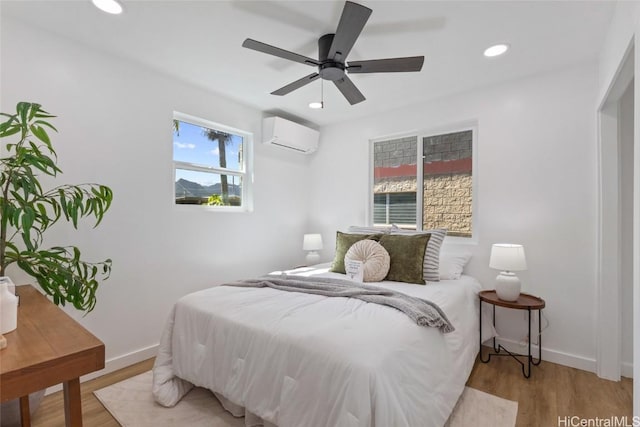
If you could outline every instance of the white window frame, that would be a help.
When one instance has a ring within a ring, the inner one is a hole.
[[[178,209],[193,209],[194,206],[201,210],[220,212],[249,212],[253,211],[253,195],[252,191],[253,185],[253,134],[249,132],[180,112],[173,111],[173,120],[177,120],[183,122],[240,136],[243,138],[243,160],[242,169],[238,171],[220,167],[195,164],[187,162],[173,160],[173,150],[172,152],[173,174],[172,203]],[[216,206],[176,204],[175,197],[176,169],[182,169],[231,176],[229,175],[241,177],[242,186],[241,191],[241,206]]]
[[[374,177],[374,143],[402,138],[417,137],[417,159],[424,159],[423,146],[423,139],[428,137],[457,132],[472,131],[472,237],[451,236],[447,235],[446,241],[455,244],[478,244],[478,172],[478,150],[477,146],[478,136],[478,121],[467,121],[459,123],[419,130],[393,134],[374,138],[369,140],[369,180],[367,192],[368,196],[368,208],[366,214],[366,222],[369,226],[373,226],[374,199],[373,195]],[[416,230],[423,230],[423,197],[417,197],[425,192],[423,183],[424,173],[424,161],[418,161],[416,175]]]

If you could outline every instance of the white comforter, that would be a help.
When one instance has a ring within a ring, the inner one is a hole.
[[[453,333],[443,334],[435,328],[418,326],[405,315],[395,309],[354,299],[328,297],[263,288],[214,287],[185,296],[176,303],[165,328],[155,366],[153,391],[156,401],[165,406],[174,406],[193,385],[206,387],[263,419],[280,427],[345,426],[434,426],[441,427],[449,416],[471,371],[478,349],[478,292],[482,286],[474,279],[464,275],[461,280],[441,282],[424,286],[386,281],[375,284],[429,300],[439,305],[456,329]],[[296,269],[297,274],[345,277],[330,272],[325,269]]]

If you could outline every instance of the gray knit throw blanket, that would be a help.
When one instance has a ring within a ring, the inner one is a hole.
[[[331,297],[339,297],[356,298],[366,302],[392,307],[404,313],[420,326],[426,326],[435,327],[446,333],[456,330],[436,303],[399,292],[377,287],[360,284],[352,281],[321,277],[288,276],[284,275],[269,275],[257,279],[238,281],[224,284],[223,286],[252,287],[259,288],[268,287],[282,291],[306,293]]]

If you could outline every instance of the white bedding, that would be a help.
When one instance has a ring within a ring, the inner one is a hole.
[[[375,284],[429,300],[439,305],[456,329],[453,333],[443,334],[435,328],[417,326],[405,315],[395,309],[354,299],[328,297],[263,288],[214,287],[185,296],[176,303],[165,328],[154,368],[154,398],[164,406],[174,406],[193,384],[207,388],[263,419],[280,427],[395,426],[442,426],[449,416],[471,371],[478,349],[478,291],[482,288],[475,278],[464,276],[459,280],[449,280],[424,286],[393,282],[383,282]],[[287,272],[291,274],[332,276],[344,279],[344,275],[327,272],[327,268],[308,268]]]

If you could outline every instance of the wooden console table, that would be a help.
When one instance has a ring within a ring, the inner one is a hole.
[[[20,398],[20,408],[23,427],[30,426],[29,403],[28,394],[63,382],[66,427],[82,427],[82,412],[79,377],[104,368],[105,360],[105,348],[103,343],[30,285],[16,287],[20,300],[18,312],[17,330],[4,334],[8,344],[7,348],[0,350],[0,401],[4,402],[13,399]]]

